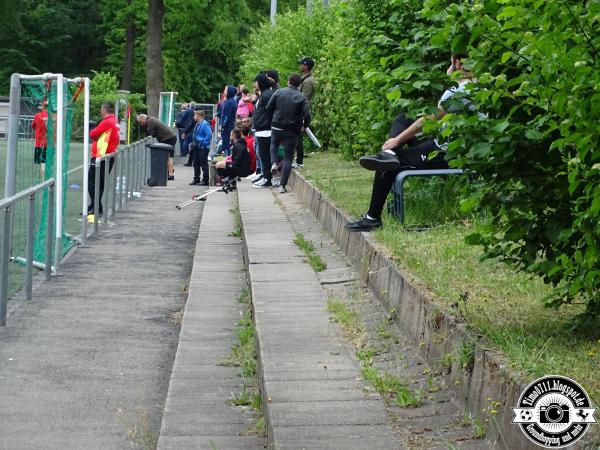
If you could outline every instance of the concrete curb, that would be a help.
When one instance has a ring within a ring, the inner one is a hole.
[[[395,267],[391,256],[366,233],[351,233],[343,228],[349,218],[322,193],[294,169],[288,185],[339,246],[363,280],[390,312],[395,314],[396,320],[406,335],[419,350],[420,355],[435,367],[442,357],[449,354],[453,355],[452,365],[447,374],[448,383],[473,416],[478,418],[486,425],[487,441],[496,448],[510,450],[536,450],[540,448],[528,440],[512,421],[513,414],[511,408],[517,405],[520,394],[528,384],[519,373],[509,368],[507,358],[500,352],[487,348],[484,340],[473,335],[460,320],[443,306],[435,302],[434,295],[424,286],[410,279]],[[569,449],[584,448],[582,441]],[[459,355],[473,355],[467,361]]]

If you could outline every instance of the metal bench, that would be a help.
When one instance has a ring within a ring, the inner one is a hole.
[[[399,220],[404,225],[405,212],[404,205],[404,183],[407,177],[419,176],[424,177],[448,175],[459,175],[465,172],[461,169],[442,169],[420,170],[409,170],[411,169],[402,171],[397,175],[392,189],[393,197],[390,207],[391,211]]]

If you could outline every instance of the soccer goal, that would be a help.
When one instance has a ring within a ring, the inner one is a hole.
[[[6,119],[6,138],[0,141],[0,178],[4,175],[4,199],[21,195],[25,191],[31,191],[30,201],[19,201],[11,204],[10,225],[10,249],[3,249],[14,262],[27,262],[29,249],[27,245],[29,228],[34,229],[33,259],[37,267],[44,268],[47,261],[52,261],[54,270],[58,270],[61,259],[77,241],[86,240],[86,220],[79,221],[79,213],[87,203],[87,167],[89,163],[89,78],[67,78],[60,74],[46,74],[30,75],[12,74],[9,107]],[[53,211],[52,223],[48,225],[49,211]],[[34,219],[32,224],[29,210],[33,210]]]

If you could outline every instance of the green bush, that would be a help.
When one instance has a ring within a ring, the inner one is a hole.
[[[450,153],[456,164],[476,171],[480,176],[478,190],[464,200],[465,210],[485,212],[488,219],[468,240],[473,243],[483,244],[489,257],[498,256],[520,268],[536,273],[556,288],[547,305],[557,307],[565,303],[584,303],[587,310],[579,316],[578,325],[600,319],[600,147],[600,35],[597,31],[600,20],[600,2],[563,1],[559,2],[512,0],[476,2],[473,6],[464,1],[448,5],[446,1],[428,0],[423,11],[439,30],[432,40],[436,42],[453,42],[469,50],[471,67],[479,77],[478,89],[473,95],[478,109],[487,113],[489,118],[449,116],[443,120],[444,133],[453,138]]]
[[[465,63],[479,78],[470,95],[476,112],[460,115],[449,114],[438,123],[426,122],[425,133],[440,133],[450,141],[449,156],[452,165],[477,173],[477,181],[463,190],[462,211],[478,215],[478,230],[467,239],[471,243],[484,245],[486,257],[499,257],[520,269],[538,274],[556,289],[546,305],[556,307],[568,302],[585,305],[576,326],[600,319],[600,120],[600,4],[599,0],[554,2],[523,0],[348,0],[335,4],[329,15],[305,17],[302,12],[281,17],[276,28],[261,27],[251,40],[242,68],[243,79],[250,80],[259,70],[274,67],[283,73],[296,70],[296,58],[312,52],[317,60],[316,74],[320,89],[316,99],[314,128],[326,148],[338,150],[347,159],[374,152],[385,139],[391,119],[402,110],[410,117],[437,112],[437,103],[444,89],[456,82],[445,74],[451,52],[468,53]]]

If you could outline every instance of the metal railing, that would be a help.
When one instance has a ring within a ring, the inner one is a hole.
[[[62,255],[60,249],[52,266],[53,233],[56,197],[55,193],[56,181],[54,177],[43,182],[0,200],[0,212],[3,216],[3,225],[0,258],[0,326],[6,325],[8,298],[9,265],[14,261],[24,263],[26,267],[25,282],[25,298],[29,300],[32,296],[33,271],[34,267],[44,270],[46,280],[50,280],[53,272],[57,273]],[[105,186],[103,198],[106,206],[103,211],[104,223],[114,219],[116,213],[126,207],[127,203],[139,196],[138,192],[146,186],[149,173],[149,151],[146,145],[153,142],[153,138],[146,138],[128,145],[121,146],[116,152],[94,159],[95,171],[94,220],[93,234],[99,237],[100,174],[102,161],[108,160],[109,164],[105,164]],[[45,259],[43,263],[34,261],[35,229],[35,197],[48,188],[48,201],[45,238]],[[24,257],[12,257],[13,214],[16,202],[30,200],[27,216],[26,252]],[[81,232],[79,236],[71,236],[70,239],[80,244],[84,244],[88,238],[87,203],[87,192],[83,205]],[[67,175],[83,170],[86,174],[90,163],[86,163],[70,170]],[[110,160],[114,160],[112,172],[110,169]],[[87,191],[85,183],[83,189]]]
[[[100,222],[100,185],[102,162],[107,161],[104,165],[104,179],[105,183],[104,190],[107,207],[103,210],[104,224],[108,222],[115,217],[117,211],[123,210],[124,204],[137,197],[136,193],[144,187],[149,174],[149,157],[146,145],[153,142],[152,138],[148,137],[131,144],[123,146],[116,152],[95,159],[94,163],[95,167],[94,206],[94,233],[98,235]]]
[[[54,202],[55,178],[50,179],[24,190],[12,196],[0,200],[0,209],[4,216],[4,223],[2,237],[2,251],[0,261],[0,326],[6,325],[8,294],[8,273],[11,254],[13,223],[12,216],[15,204],[20,201],[29,200],[27,220],[26,262],[26,282],[25,291],[27,300],[32,298],[33,261],[34,243],[35,211],[35,205],[36,195],[41,191],[48,189],[48,200],[46,238],[46,252],[44,268],[46,279],[50,280],[52,258]]]

